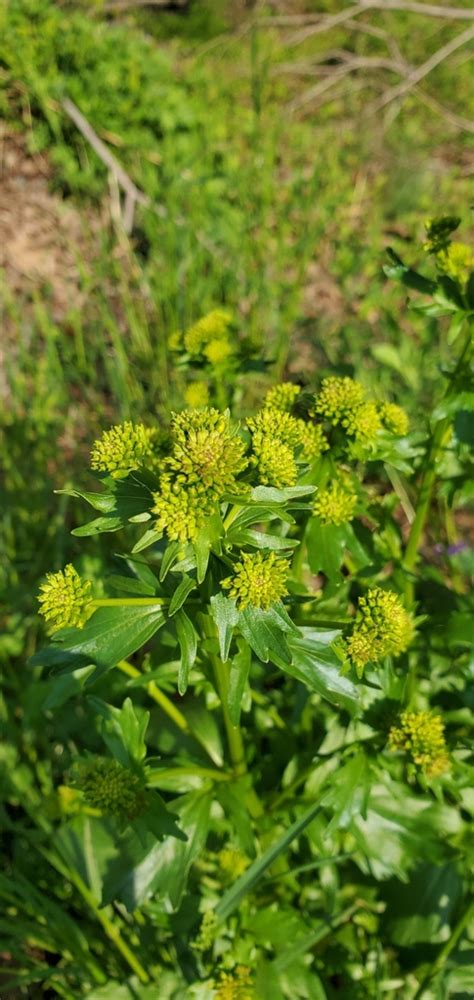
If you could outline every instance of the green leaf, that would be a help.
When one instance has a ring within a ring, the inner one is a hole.
[[[154,596],[156,592],[156,588],[153,583],[146,583],[142,580],[129,576],[125,576],[114,574],[106,578],[106,584],[120,594],[129,594],[139,596]]]
[[[240,643],[238,652],[232,659],[230,664],[228,698],[228,706],[230,719],[234,726],[238,726],[240,722],[241,707],[242,699],[247,682],[251,664],[251,654],[249,646],[245,643]]]
[[[276,550],[274,551],[293,549],[299,545],[299,541],[281,536],[273,535],[255,530],[247,529],[249,530],[238,530],[231,532],[227,535],[228,540],[233,544],[242,547],[247,545],[260,549]]]
[[[181,542],[176,540],[169,543],[169,544],[165,550],[162,561],[160,571],[160,582],[163,582],[172,567],[179,559],[182,553],[183,546]]]
[[[168,611],[169,616],[172,617],[182,606],[185,602],[188,596],[196,587],[196,581],[186,574],[183,574],[180,582],[175,590],[171,599]]]
[[[228,659],[231,642],[234,629],[239,620],[239,614],[237,610],[235,601],[220,593],[211,597],[210,601],[211,609],[211,613],[217,628],[219,641],[220,657],[225,663]]]
[[[317,517],[311,517],[306,532],[308,560],[311,571],[316,574],[322,571],[329,579],[339,579],[341,566],[346,546],[347,533],[345,524],[340,526],[323,524]]]
[[[95,669],[93,664],[88,666],[82,667],[65,674],[61,674],[46,681],[43,686],[44,694],[44,699],[41,706],[43,711],[55,709],[59,707],[72,697],[78,694],[83,688],[86,682]]]
[[[172,803],[173,812],[178,815],[180,827],[187,837],[186,842],[173,838],[168,838],[142,852],[140,856],[131,859],[127,865],[111,866],[104,884],[103,899],[104,904],[114,899],[120,900],[131,913],[153,894],[160,900],[169,899],[174,909],[178,908],[184,893],[191,865],[204,848],[208,834],[212,794],[208,792],[191,793]]]
[[[148,529],[134,546],[133,545],[132,552],[133,554],[141,552],[162,538],[162,532],[155,529]]]
[[[184,695],[187,689],[188,683],[189,673],[195,661],[197,653],[198,635],[191,621],[184,610],[180,610],[176,613],[175,620],[176,630],[181,654],[180,665],[178,675],[178,690],[180,695]]]
[[[74,670],[79,667],[95,664],[97,668],[90,680],[93,680],[144,645],[166,622],[162,609],[159,605],[128,607],[100,607],[82,629],[66,629],[57,634],[57,641],[37,653],[30,661],[31,665],[41,665],[49,667],[64,667],[71,666]]]
[[[217,510],[212,516],[208,518],[205,524],[192,544],[192,548],[196,559],[197,579],[198,583],[202,583],[206,575],[211,549],[218,544],[223,533],[223,527],[220,515]]]
[[[129,767],[134,764],[140,765],[146,756],[146,746],[145,737],[150,717],[150,713],[142,708],[133,704],[130,698],[126,698],[121,708],[114,707],[93,696],[89,696],[89,700],[102,719],[101,734],[112,755],[125,767]]]
[[[236,838],[241,849],[249,858],[254,858],[256,853],[255,840],[251,818],[247,809],[243,806],[251,786],[251,777],[247,775],[232,782],[220,782],[216,788],[216,796],[230,819]]]
[[[259,608],[248,607],[239,613],[239,620],[238,625],[241,633],[259,658],[265,663],[270,660],[280,666],[289,663],[291,659],[285,634],[294,631],[295,627],[288,618],[282,605],[275,605],[266,611]]]
[[[433,294],[437,288],[436,282],[426,278],[417,272],[405,265],[392,248],[388,247],[387,253],[391,261],[391,265],[384,266],[383,270],[387,276],[396,280],[408,287],[426,294]]]
[[[282,504],[294,499],[306,496],[315,492],[316,488],[312,483],[283,489],[279,489],[272,487],[259,486],[251,489],[251,499],[260,503],[273,503]]]
[[[124,479],[116,480],[108,479],[109,492],[101,494],[82,493],[75,490],[63,492],[86,499],[97,509],[104,512],[104,516],[94,520],[73,530],[72,534],[79,537],[83,537],[109,531],[115,531],[124,526],[132,519],[148,511],[151,505],[152,495],[150,490],[144,483],[137,481],[132,475]]]
[[[455,912],[462,895],[462,881],[454,864],[437,865],[423,863],[412,873],[408,884],[402,884],[397,880],[391,881],[384,889],[384,897],[387,905],[385,922],[391,939],[395,944],[404,947],[409,947],[419,942],[441,942],[446,939]]]
[[[285,671],[319,694],[332,704],[353,713],[358,709],[359,691],[352,681],[340,673],[341,663],[331,645],[341,634],[340,630],[329,630],[306,628],[300,628],[298,636],[289,636],[288,643],[292,657],[291,664],[284,667]]]
[[[215,910],[216,915],[220,921],[226,920],[248,893],[252,891],[265,872],[273,865],[275,861],[303,831],[313,820],[322,807],[318,803],[313,805],[301,816],[258,858],[230,888],[221,899]]]
[[[331,785],[323,794],[321,801],[323,807],[332,811],[333,816],[326,830],[326,834],[331,834],[334,830],[339,829],[347,830],[355,816],[366,818],[370,791],[371,771],[367,757],[362,751],[353,756],[337,770],[337,780],[333,781],[332,775],[329,779]]]

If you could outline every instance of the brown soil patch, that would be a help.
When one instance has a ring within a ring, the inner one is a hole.
[[[91,244],[91,221],[73,206],[50,192],[49,188],[52,172],[47,160],[40,154],[28,154],[26,139],[2,127],[0,122],[0,267],[11,295],[29,299],[38,289],[47,287],[51,296],[51,313],[54,320],[59,320],[72,306],[81,306],[76,258],[77,254],[85,255]]]

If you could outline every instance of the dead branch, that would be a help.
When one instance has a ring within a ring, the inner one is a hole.
[[[459,48],[474,39],[474,27],[469,27],[432,54],[424,63],[410,71],[405,79],[385,93],[380,100],[376,102],[368,109],[368,113],[374,113],[382,109],[395,100],[405,95],[432,71]]]
[[[147,206],[151,204],[151,199],[137,187],[111,152],[99,137],[90,124],[74,103],[68,98],[64,98],[61,102],[62,107],[108,169],[117,184],[124,193],[125,199],[122,217],[124,228],[128,234],[132,231],[135,205],[137,203]]]
[[[402,11],[420,14],[437,18],[446,18],[452,20],[474,20],[474,12],[468,8],[456,8],[445,5],[435,5],[418,2],[405,2],[405,0],[364,0],[355,6],[361,10]],[[285,15],[267,16],[260,19],[258,23],[267,27],[281,27],[314,26],[321,30],[328,30],[327,22],[331,22],[337,14],[329,17],[312,14],[302,14],[300,15]],[[357,13],[354,6],[351,13]],[[329,24],[329,28],[334,25]]]

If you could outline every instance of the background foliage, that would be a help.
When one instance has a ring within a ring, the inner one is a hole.
[[[344,24],[295,42],[302,25],[277,26],[274,5],[260,5],[252,18],[243,5],[194,2],[186,12],[107,10],[101,5],[59,5],[47,0],[10,0],[0,12],[0,104],[6,143],[14,133],[47,169],[50,187],[80,218],[80,240],[62,224],[75,275],[63,303],[57,305],[55,281],[28,274],[19,284],[6,263],[2,278],[1,485],[2,696],[3,846],[8,863],[0,887],[6,915],[1,928],[5,996],[125,997],[157,995],[142,976],[159,976],[160,996],[184,997],[198,973],[201,952],[184,946],[198,931],[203,890],[211,908],[225,894],[241,864],[249,866],[256,847],[238,795],[226,789],[211,813],[205,776],[184,775],[162,793],[181,794],[180,817],[193,835],[165,861],[157,855],[155,893],[131,914],[113,901],[102,908],[96,857],[108,860],[112,833],[94,831],[94,818],[78,815],[62,784],[69,760],[84,746],[85,706],[80,696],[62,706],[87,678],[79,675],[65,691],[25,662],[44,640],[34,597],[45,572],[70,562],[100,580],[104,540],[70,536],[83,519],[79,501],[52,489],[90,486],[83,460],[98,430],[119,419],[164,416],[182,401],[190,382],[206,383],[212,401],[223,374],[203,357],[191,359],[168,338],[219,306],[230,310],[234,355],[225,372],[235,414],[250,413],[268,385],[286,375],[354,374],[377,395],[405,405],[420,433],[426,432],[431,405],[444,389],[450,318],[406,308],[407,288],[383,275],[387,243],[412,265],[422,262],[423,219],[442,210],[461,214],[466,237],[472,158],[468,118],[473,78],[462,48],[405,98],[372,115],[367,108],[399,79],[381,65],[365,72],[361,89],[355,72],[315,100],[307,98],[318,60],[338,66],[342,50],[362,59],[399,58],[417,66],[465,26],[403,11],[364,13],[365,32]],[[212,943],[216,970],[227,956],[252,967],[256,946],[262,959],[257,984],[271,984],[272,997],[414,997],[425,974],[434,969],[464,906],[469,868],[464,826],[473,809],[468,791],[437,800],[426,788],[377,788],[370,821],[356,820],[365,867],[354,866],[348,815],[358,815],[372,775],[358,756],[350,757],[322,813],[288,849],[286,870],[266,872],[255,897],[250,894]],[[315,693],[307,700],[302,685],[280,686],[261,670],[251,739],[264,787],[275,800],[261,827],[261,850],[285,838],[289,825],[317,796],[349,732]],[[424,692],[454,726],[465,726],[471,701],[452,672],[455,655],[467,670],[470,629],[463,582],[469,569],[468,459],[449,456],[426,544],[424,597],[436,623],[449,609],[447,632],[430,637]],[[158,754],[192,753],[196,767],[223,760],[222,734],[201,700],[187,697],[186,707],[200,740],[172,725],[156,703],[147,739]],[[135,209],[134,230],[128,239],[118,220],[117,194],[105,168],[61,106],[65,96],[73,100],[152,204]],[[472,941],[465,937],[440,975],[426,985],[424,998],[472,994]],[[117,706],[123,702],[123,679],[113,674],[97,686],[96,696]],[[289,15],[311,15],[321,4],[289,4]],[[141,678],[130,678],[131,691],[149,707]],[[179,873],[190,866],[190,882],[182,906]],[[88,733],[88,749],[103,752],[100,732]],[[449,110],[448,116],[424,103],[427,95]],[[341,3],[324,3],[328,16],[341,11]],[[210,825],[208,849],[202,849],[203,831]],[[211,986],[189,995],[212,997]],[[172,675],[163,688],[174,699]]]

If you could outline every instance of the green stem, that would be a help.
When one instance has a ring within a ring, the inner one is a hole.
[[[452,421],[452,416],[448,415],[439,420],[435,426],[429,450],[425,462],[415,514],[408,539],[403,564],[409,575],[405,587],[405,594],[407,605],[411,606],[414,602],[414,583],[411,575],[416,565],[420,545],[430,507],[437,474],[437,465],[450,432]],[[448,400],[458,392],[457,377],[462,371],[468,360],[472,347],[472,331],[470,322],[467,336],[443,399]]]
[[[474,916],[474,901],[470,901],[461,915],[450,937],[445,943],[441,949],[426,975],[423,979],[414,995],[413,1000],[421,1000],[425,991],[431,982],[443,968],[449,956],[461,937],[466,928],[470,925],[471,916]]]
[[[173,703],[164,692],[159,689],[155,682],[151,679],[145,686],[150,697],[154,700],[173,722],[184,734],[193,738],[207,754],[205,755],[212,757],[207,746],[198,733],[194,731],[183,714]],[[126,660],[122,660],[116,664],[117,668],[130,677],[134,679],[144,676],[140,671]]]
[[[240,727],[234,725],[230,717],[228,706],[229,678],[229,665],[221,660],[219,656],[210,652],[208,654],[214,673],[217,691],[220,699],[230,758],[234,775],[237,779],[246,775],[248,772],[242,735]],[[263,815],[264,810],[253,788],[249,788],[246,799],[247,805],[252,816],[257,818]],[[208,618],[203,625],[207,638],[215,640],[216,634],[214,622]]]
[[[114,598],[94,599],[92,602],[94,608],[103,607],[150,606],[158,605],[159,606],[169,604],[169,598],[147,597],[142,598]]]
[[[233,775],[225,771],[192,765],[187,767],[183,766],[158,768],[148,775],[147,784],[151,787],[159,787],[160,783],[160,779],[165,778],[184,776],[197,776],[205,778],[209,778],[214,781],[228,781],[232,780]]]
[[[404,568],[411,574],[418,559],[420,545],[430,507],[437,474],[437,465],[446,440],[450,433],[451,421],[449,416],[439,421],[435,428],[430,449],[427,456],[421,483],[415,517],[412,524],[405,552],[403,563]],[[407,579],[405,589],[406,600],[408,605],[412,605],[414,600],[414,584],[411,575]]]

